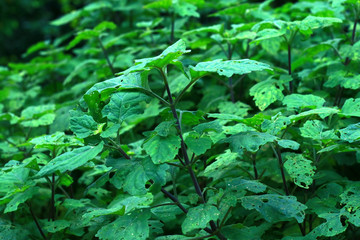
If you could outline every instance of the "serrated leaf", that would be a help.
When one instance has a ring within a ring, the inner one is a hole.
[[[143,109],[139,104],[140,102],[148,100],[149,98],[148,96],[142,93],[136,92],[119,92],[113,94],[110,99],[110,102],[103,108],[102,113],[103,116],[108,118],[108,120],[116,124],[120,124],[124,121],[142,113]]]
[[[238,153],[233,153],[228,148],[225,152],[216,157],[216,161],[212,163],[208,166],[206,167],[204,172],[203,175],[207,177],[211,177],[215,180],[217,180],[220,178],[224,171],[226,172],[227,167],[231,166],[237,162],[237,158],[239,157]]]
[[[178,152],[180,147],[180,142],[181,142],[179,137],[174,135],[170,135],[166,137],[162,137],[158,135],[156,135],[147,140],[144,144],[143,147],[147,154],[151,157],[152,161],[156,164],[165,163],[165,162],[173,160]]]
[[[347,224],[343,225],[342,221],[341,223],[341,218],[342,214],[338,213],[324,213],[317,215],[321,218],[327,219],[326,220],[326,222],[321,224],[312,230],[308,235],[309,239],[315,239],[318,237],[324,236],[327,237],[331,237],[336,235],[345,231],[347,227]]]
[[[302,95],[304,94],[291,94],[291,95],[284,96],[286,97],[282,101],[284,105],[286,105],[289,110],[306,108],[310,108],[312,109],[317,108],[321,108],[325,102],[325,100],[321,97],[310,94]]]
[[[255,102],[256,106],[258,106],[261,111],[265,110],[271,103],[273,103],[278,100],[282,100],[284,96],[282,92],[284,89],[283,85],[278,83],[277,81],[272,79],[268,79],[268,80],[263,81],[256,84],[252,87],[250,89],[250,95],[254,97]]]
[[[151,215],[149,211],[145,210],[137,210],[139,211],[132,212],[126,215],[118,217],[116,220],[111,223],[104,226],[99,230],[95,236],[102,240],[129,240],[136,239],[143,240],[147,239],[149,235],[149,231],[148,220]]]
[[[98,128],[98,125],[93,118],[93,117],[82,112],[76,111],[70,111],[71,118],[70,119],[70,129],[80,138],[85,138],[89,136],[94,134]]]
[[[40,177],[51,174],[57,171],[59,171],[62,173],[66,171],[71,171],[83,165],[88,161],[92,159],[98,155],[102,151],[103,147],[103,142],[102,142],[96,146],[89,146],[81,147],[65,153],[55,158],[42,168],[40,170],[35,176]]]
[[[211,148],[212,142],[209,136],[200,136],[200,134],[196,132],[191,132],[185,136],[185,142],[189,149],[197,155],[200,155],[205,153],[206,151],[207,150]]]
[[[55,116],[54,112],[55,108],[55,105],[51,104],[47,104],[49,105],[44,105],[32,106],[28,107],[21,112],[21,124],[25,127],[36,127],[49,125],[54,122]]]
[[[338,114],[341,116],[349,117],[351,116],[356,117],[360,117],[360,98],[352,99],[354,98],[350,98],[346,100],[342,108],[340,113]]]
[[[285,29],[277,30],[279,29],[264,29],[256,33],[256,39],[251,42],[253,43],[257,43],[264,40],[279,37],[285,35],[286,32]]]
[[[284,196],[273,194],[265,194],[263,195],[246,196],[242,198],[242,204],[245,208],[250,210],[254,209],[259,212],[266,221],[274,223],[275,222],[286,220],[290,218],[295,218],[299,224],[304,221],[305,213],[304,211],[307,207],[299,202],[297,201],[296,197],[292,196]]]
[[[235,135],[233,135],[226,139],[225,142],[229,142],[232,149],[237,152],[241,150],[239,149],[244,149],[250,152],[257,152],[261,146],[265,145],[267,143],[275,141],[277,138],[274,136],[267,133],[263,133],[251,131],[247,131],[249,132],[242,132]]]
[[[312,161],[306,159],[303,155],[294,153],[284,153],[284,159],[286,159],[285,164],[284,162],[284,167],[288,173],[289,173],[290,177],[294,179],[294,183],[300,187],[307,189],[309,188],[313,181],[313,177],[315,173],[316,167],[312,165]]]
[[[311,115],[318,115],[323,119],[333,114],[335,114],[339,112],[339,110],[334,108],[323,107],[321,108],[315,109],[306,111],[299,114],[289,116],[290,120],[293,121],[297,121],[302,119]]]
[[[202,204],[198,206],[193,208],[190,208],[187,214],[185,219],[181,225],[183,233],[186,234],[194,230],[199,229],[205,228],[207,225],[211,220],[216,221],[219,217],[220,213],[219,211],[215,206],[207,204]]]
[[[263,63],[252,60],[247,59],[239,60],[225,60],[227,61],[219,59],[211,61],[198,63],[195,67],[193,66],[190,67],[190,71],[192,79],[201,77],[205,75],[209,72],[213,72],[223,76],[230,77],[236,74],[241,75],[250,73],[255,71],[272,70],[268,64]]]
[[[304,29],[309,28],[314,29],[327,27],[332,25],[335,23],[341,23],[342,21],[342,20],[338,18],[326,17],[311,16],[307,16],[306,18],[302,20],[300,25],[300,29]]]
[[[52,149],[56,147],[80,146],[83,146],[83,143],[78,139],[73,136],[69,136],[62,132],[55,132],[54,134],[41,136],[34,138],[30,140],[30,143],[35,145],[35,148],[45,148]]]
[[[272,117],[271,116],[271,120],[265,119],[261,125],[261,129],[267,133],[276,136],[278,133],[287,128],[287,127],[291,122],[289,118],[281,115],[282,114],[278,114]]]

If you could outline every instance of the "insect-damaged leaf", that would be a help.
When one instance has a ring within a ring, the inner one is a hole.
[[[207,224],[208,223],[212,220],[215,221],[219,218],[220,212],[215,206],[208,204],[202,204],[198,206],[190,209],[189,210],[183,223],[182,224],[182,230],[185,235],[193,230],[198,229],[205,228]]]
[[[266,221],[271,222],[275,222],[282,221],[286,220],[290,218],[296,218],[297,222],[302,223],[304,219],[305,215],[304,211],[307,207],[301,203],[297,201],[296,197],[292,196],[284,196],[273,194],[265,194],[263,195],[246,196],[242,198],[242,204],[245,208],[250,210],[254,209],[259,212]]]
[[[284,153],[283,155],[286,160],[284,164],[284,167],[288,173],[289,173],[290,177],[294,179],[294,183],[300,187],[307,189],[309,188],[313,181],[313,177],[315,173],[316,167],[312,165],[312,161],[306,159],[303,155],[294,153]]]
[[[148,238],[149,234],[149,229],[148,220],[152,214],[147,210],[138,210],[119,217],[111,223],[104,226],[97,232],[96,237],[102,240],[125,240],[134,239],[144,240]]]

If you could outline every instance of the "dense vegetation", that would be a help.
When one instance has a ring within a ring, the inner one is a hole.
[[[10,55],[1,57],[0,76],[0,239],[135,239],[177,240],[182,239],[270,239],[299,240],[306,239],[360,239],[360,121],[360,44],[357,27],[360,16],[360,0],[299,1],[282,4],[270,0],[262,2],[231,0],[226,1],[184,0],[130,1],[124,0],[74,1],[56,1],[65,14],[42,26],[44,40],[29,47],[19,61],[4,62],[15,57]],[[17,33],[10,24],[2,34]]]

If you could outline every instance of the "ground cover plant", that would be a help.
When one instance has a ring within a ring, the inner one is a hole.
[[[30,46],[19,61],[0,66],[0,212],[0,239],[154,239],[158,240],[183,239],[280,239],[288,240],[317,239],[360,239],[360,145],[360,44],[357,26],[360,15],[360,0],[302,1],[246,1],[162,0],[152,1],[102,0],[84,2],[71,11],[71,2],[63,1],[65,13],[48,24],[62,33]]]

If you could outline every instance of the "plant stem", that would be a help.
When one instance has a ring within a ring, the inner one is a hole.
[[[29,208],[29,210],[34,221],[40,233],[43,238],[43,239],[47,240],[47,238],[42,230],[42,229],[33,211],[30,203],[26,202],[26,203]]]
[[[254,153],[251,155],[252,161],[254,172],[254,177],[256,181],[258,178],[258,172],[256,166],[256,153]]]
[[[52,176],[51,185],[51,196],[50,205],[50,209],[49,220],[50,218],[53,222],[55,219],[56,212],[55,203],[55,175],[53,172]]]
[[[107,52],[100,38],[101,37],[98,37],[98,41],[101,49],[103,53],[109,67],[113,75],[114,77],[116,73],[110,60]]]
[[[117,150],[127,159],[131,159],[130,158],[126,153],[121,147],[122,146],[117,145],[117,143],[113,140],[110,138],[108,138],[112,143],[113,144],[116,146],[114,147],[110,145],[105,145],[108,146]]]
[[[205,199],[198,181],[196,176],[192,168],[191,163],[189,157],[187,153],[186,147],[182,134],[182,130],[180,120],[175,107],[170,88],[168,82],[166,74],[163,69],[157,69],[161,72],[160,73],[162,76],[166,90],[168,95],[170,106],[173,116],[176,121],[176,126],[181,142],[181,151],[184,159],[185,165],[186,166],[193,183],[196,192],[201,199],[203,203],[206,203]],[[210,221],[210,225],[212,229],[209,233],[214,233],[217,229],[216,225],[215,225],[214,221]],[[215,234],[221,239],[226,239],[219,231]],[[166,67],[165,70],[166,72]]]
[[[287,47],[288,45],[288,73],[291,77],[292,72],[291,61],[291,43],[288,42]],[[290,93],[293,93],[294,90],[293,81],[290,81],[289,83],[289,87]]]
[[[271,145],[272,150],[273,148],[274,153],[276,156],[278,160],[281,173],[283,183],[286,196],[290,196],[290,195],[286,182],[286,180],[283,165],[283,161],[282,159],[281,152],[280,148],[276,145],[275,149],[273,145]],[[303,236],[307,235],[306,234],[305,230],[302,224],[298,223],[299,228]]]

